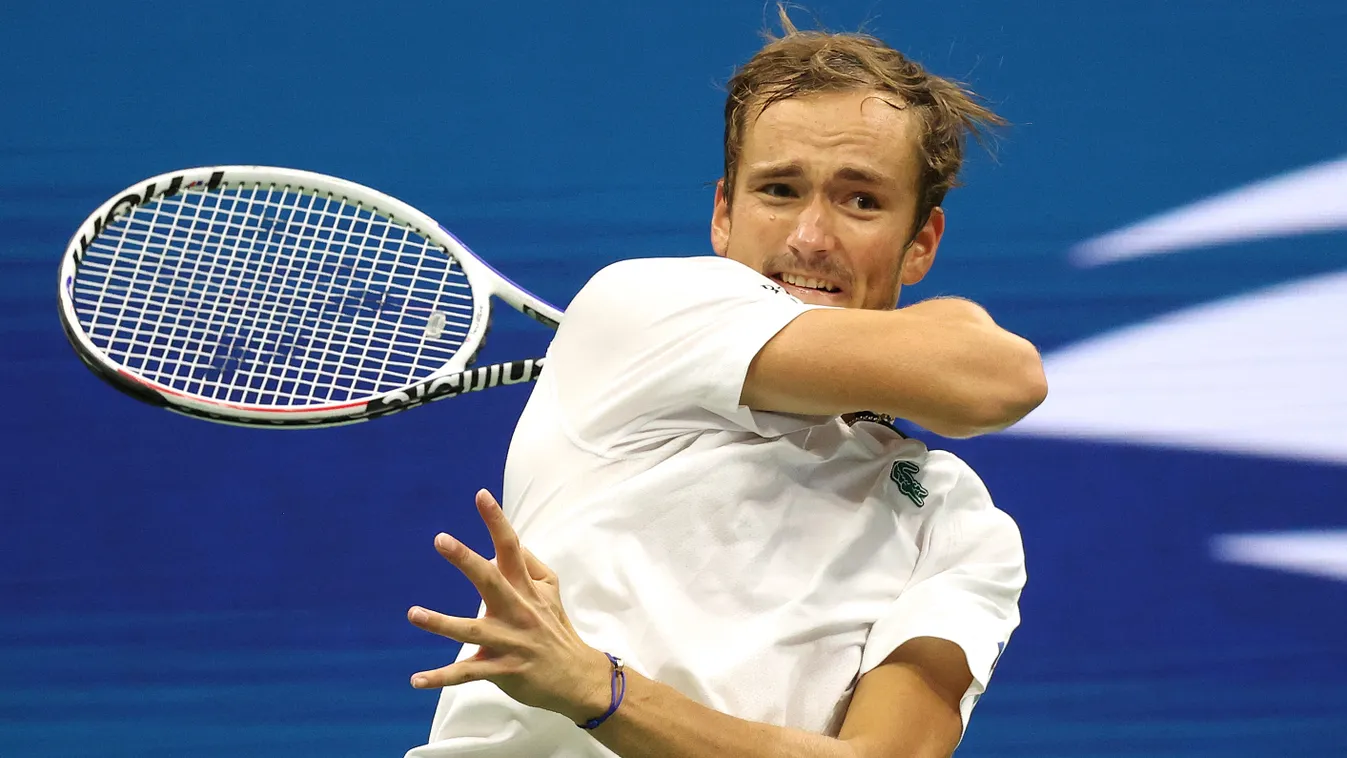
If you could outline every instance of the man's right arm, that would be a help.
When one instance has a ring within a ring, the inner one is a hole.
[[[1041,358],[1031,343],[999,327],[981,307],[962,299],[939,298],[892,311],[849,309],[815,309],[798,315],[763,346],[750,364],[740,402],[756,410],[812,415],[835,415],[869,409],[906,419],[945,437],[969,437],[1009,427],[1043,402],[1047,389]]]

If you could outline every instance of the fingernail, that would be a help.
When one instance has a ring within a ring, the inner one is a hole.
[[[428,683],[428,678],[422,675],[416,675],[411,679],[413,687],[425,687]]]
[[[411,620],[418,622],[424,622],[427,618],[427,613],[422,609],[418,607],[412,609],[409,615]]]
[[[435,539],[435,544],[442,549],[452,549],[455,545],[455,540],[449,535],[445,533],[439,533]]]

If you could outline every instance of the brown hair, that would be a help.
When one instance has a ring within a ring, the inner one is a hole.
[[[920,148],[925,166],[919,179],[917,215],[913,234],[920,230],[932,210],[941,204],[950,188],[957,185],[957,175],[963,163],[965,137],[970,133],[982,144],[993,127],[1006,125],[1005,120],[980,103],[980,97],[957,82],[936,76],[877,38],[864,34],[799,31],[789,19],[784,3],[777,6],[784,37],[765,34],[768,43],[734,74],[729,83],[725,111],[724,147],[726,198],[732,198],[746,123],[776,101],[819,93],[872,89],[897,95],[920,118]]]

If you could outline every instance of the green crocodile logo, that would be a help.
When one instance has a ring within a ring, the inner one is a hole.
[[[900,492],[909,498],[918,507],[923,506],[929,491],[915,478],[915,474],[919,473],[920,469],[918,465],[909,461],[896,461],[891,468],[890,477],[897,485]]]

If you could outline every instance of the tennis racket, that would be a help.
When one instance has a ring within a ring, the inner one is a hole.
[[[72,238],[60,265],[59,310],[66,336],[84,363],[100,378],[136,399],[192,416],[228,424],[274,427],[315,427],[352,423],[470,392],[536,380],[544,363],[540,357],[470,368],[488,333],[493,295],[543,324],[556,328],[563,313],[494,270],[437,222],[404,202],[353,182],[306,171],[260,166],[223,166],[190,169],[156,176],[128,188],[99,207]]]

